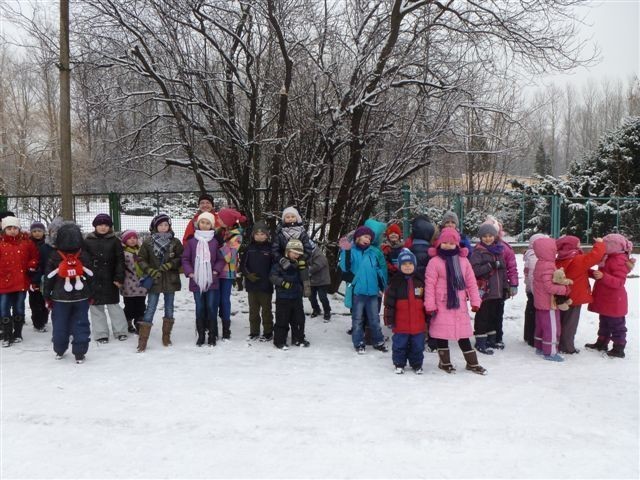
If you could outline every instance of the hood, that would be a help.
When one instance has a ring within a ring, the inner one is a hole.
[[[364,226],[370,228],[374,233],[375,237],[371,243],[376,246],[380,246],[382,242],[383,236],[385,232],[387,227],[386,223],[377,220],[373,218],[369,218],[364,222]]]
[[[546,237],[537,239],[533,244],[533,248],[534,252],[539,260],[555,262],[556,258],[557,251],[556,242],[553,238]]]
[[[549,236],[545,234],[541,233],[536,233],[531,236],[528,242],[528,249],[532,249],[533,247],[533,243],[540,238],[549,238]]]
[[[414,239],[418,239],[425,240],[431,242],[435,232],[435,225],[431,221],[429,217],[425,215],[420,215],[413,219],[411,227],[411,234]]]

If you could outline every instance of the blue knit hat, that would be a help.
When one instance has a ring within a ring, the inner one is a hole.
[[[416,256],[408,249],[407,248],[403,248],[398,255],[397,259],[398,263],[399,267],[400,266],[404,263],[412,263],[415,267],[417,263]]]

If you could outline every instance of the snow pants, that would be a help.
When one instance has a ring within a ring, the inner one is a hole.
[[[128,327],[124,312],[119,304],[109,304],[105,305],[90,305],[91,324],[93,336],[96,339],[109,338],[109,333],[107,317],[105,310],[105,306],[111,321],[113,334],[116,338],[120,335],[128,335]]]
[[[424,351],[425,333],[413,334],[395,333],[392,338],[392,358],[394,366],[399,367],[405,367],[408,359],[410,367],[415,369],[422,368],[424,357]]]
[[[544,355],[554,355],[558,353],[558,347],[561,329],[560,314],[559,310],[542,310],[536,309],[536,326],[534,340],[534,345],[536,349],[541,349]]]
[[[76,356],[83,355],[87,353],[90,340],[90,334],[91,330],[88,316],[89,306],[88,300],[73,302],[62,302],[54,301],[52,313],[53,341],[53,348],[57,355],[61,355],[65,353],[68,348],[70,336],[73,336],[72,347],[72,353]]]

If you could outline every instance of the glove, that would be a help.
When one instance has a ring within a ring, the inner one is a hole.
[[[502,269],[506,268],[505,267],[504,263],[498,260],[494,261],[492,261],[491,264],[492,268],[498,269],[498,270]]]
[[[430,317],[434,317],[437,312],[437,310],[433,311],[426,311],[427,316]]]
[[[161,277],[162,272],[159,270],[154,268],[150,268],[148,272],[149,276],[150,276],[154,279],[157,279]]]
[[[250,274],[249,272],[246,276],[249,281],[253,283],[257,282],[260,278],[258,275],[252,272]]]
[[[282,257],[279,261],[279,265],[285,270],[286,270],[291,267],[291,262],[286,257]]]
[[[291,282],[283,281],[281,285],[282,288],[286,289],[290,289],[292,288],[292,284]]]
[[[243,277],[236,277],[235,281],[235,285],[238,291],[243,291],[244,287]]]
[[[52,299],[46,299],[45,302],[46,308],[50,311],[53,309],[54,303]]]
[[[161,265],[160,269],[163,271],[168,271],[172,269],[173,267],[172,263],[170,262],[168,262]]]
[[[339,240],[339,245],[340,249],[347,251],[351,249],[351,242],[346,238],[348,237],[344,237]]]
[[[306,298],[310,298],[311,296],[311,287],[309,282],[303,282],[303,296]]]
[[[476,306],[472,306],[471,309],[472,313],[473,311],[474,313],[479,311],[480,307]]]
[[[298,268],[299,270],[303,270],[307,268],[306,261],[302,259],[301,259],[297,261]]]
[[[510,293],[511,297],[515,297],[516,296],[518,291],[518,287],[516,286],[511,286],[510,289]]]

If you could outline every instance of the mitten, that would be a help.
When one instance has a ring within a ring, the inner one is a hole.
[[[45,302],[46,308],[51,311],[53,309],[54,303],[52,299],[46,299]]]
[[[150,268],[148,271],[149,277],[150,275],[153,279],[157,279],[161,277],[162,273],[160,270],[154,268]]]
[[[306,266],[306,261],[303,259],[301,259],[297,261],[298,269],[302,270],[306,269],[307,265]]]
[[[346,238],[348,237],[344,237],[339,240],[339,245],[340,249],[347,251],[351,249],[351,242]]]
[[[433,310],[435,311],[426,311],[427,316],[430,317],[434,317],[437,312],[437,310]]]
[[[245,275],[250,282],[254,283],[257,282],[260,278],[258,275],[252,272]]]
[[[279,265],[285,270],[288,270],[286,269],[290,268],[291,264],[290,260],[285,257],[282,257],[279,261]]]
[[[473,311],[474,313],[479,311],[480,307],[478,306],[472,306],[471,309],[472,313]]]
[[[283,281],[281,285],[282,288],[286,289],[290,289],[292,288],[292,284],[291,282]]]

